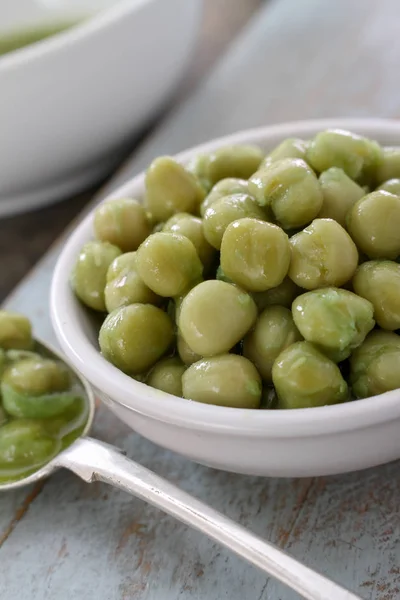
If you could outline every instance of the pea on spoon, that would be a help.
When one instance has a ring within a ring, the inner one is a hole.
[[[246,529],[157,475],[151,471],[126,457],[121,450],[88,436],[95,415],[95,401],[93,391],[87,382],[75,373],[80,383],[87,405],[87,420],[80,437],[46,464],[34,472],[23,478],[15,481],[0,483],[0,491],[8,491],[28,485],[47,477],[60,468],[65,468],[73,472],[86,482],[101,481],[121,489],[151,504],[176,518],[182,522],[206,534],[265,572],[279,580],[309,600],[360,600],[362,599],[302,564],[272,544],[263,540]],[[36,348],[44,354],[65,363],[72,372],[75,372],[58,353],[41,342],[36,342]]]

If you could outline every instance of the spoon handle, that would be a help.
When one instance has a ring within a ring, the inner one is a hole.
[[[101,481],[115,486],[159,508],[186,524],[208,535],[251,563],[282,582],[309,600],[362,600],[358,596],[348,591],[294,559],[278,548],[255,535],[248,530],[144,467],[129,459],[114,447],[90,438],[81,438],[59,456],[58,465],[72,471],[88,482]]]

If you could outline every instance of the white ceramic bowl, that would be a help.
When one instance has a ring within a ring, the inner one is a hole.
[[[203,464],[234,472],[268,476],[317,476],[361,469],[400,458],[400,390],[367,399],[339,405],[319,408],[279,411],[259,411],[218,407],[189,401],[169,395],[132,380],[102,358],[98,351],[96,335],[85,310],[76,299],[71,291],[68,279],[81,246],[92,237],[92,217],[90,214],[76,230],[65,245],[55,270],[51,290],[51,313],[56,334],[63,350],[72,364],[88,379],[106,405],[133,429],[154,442]],[[400,145],[400,123],[380,120],[345,120],[341,119],[292,123],[247,131],[214,141],[180,154],[177,158],[184,163],[199,151],[210,150],[227,143],[255,143],[268,150],[287,137],[295,136],[307,138],[328,127],[340,127],[369,136],[387,145]],[[113,197],[130,195],[139,199],[143,192],[143,173],[113,193]]]
[[[1,121],[0,169],[0,216],[26,210],[54,201],[79,190],[106,174],[118,159],[128,140],[137,133],[166,101],[175,89],[190,59],[200,22],[202,0],[68,0],[46,1],[49,6],[60,4],[79,6],[81,12],[97,5],[103,9],[88,20],[55,36],[0,57]],[[14,5],[0,10],[0,34],[10,14],[15,22],[13,9],[28,0],[13,0]],[[32,23],[36,14],[33,8]]]

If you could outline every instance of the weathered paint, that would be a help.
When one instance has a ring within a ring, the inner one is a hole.
[[[40,487],[0,496],[0,598],[39,600],[62,599],[75,600],[221,600],[294,600],[297,596],[199,534],[128,495],[100,484],[87,485],[69,473],[59,472]],[[359,0],[322,3],[317,0],[276,0],[266,5],[199,90],[164,123],[123,171],[121,180],[141,169],[155,154],[175,152],[213,136],[251,126],[292,119],[328,116],[400,116],[400,98],[396,76],[400,58],[397,0]],[[275,541],[299,558],[360,594],[365,600],[395,600],[400,598],[400,463],[395,463],[360,473],[321,479],[277,480],[237,476],[202,467],[161,449],[128,430],[103,408],[96,417],[94,435],[125,448],[128,454],[268,539]],[[39,335],[54,342],[47,314],[48,287],[58,248],[54,249],[10,298],[8,306],[31,315]]]

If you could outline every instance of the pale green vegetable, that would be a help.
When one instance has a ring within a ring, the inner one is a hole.
[[[377,324],[384,329],[391,330],[395,330],[400,328],[400,265],[395,262],[389,261],[368,261],[359,266],[353,279],[352,283],[355,292],[372,303]]]
[[[376,179],[378,183],[382,183],[390,179],[396,178],[400,178],[400,147],[384,147],[382,153],[382,159],[380,164],[378,167],[376,175]]]
[[[130,198],[122,198],[107,201],[99,205],[94,212],[94,230],[97,239],[104,242],[109,242],[119,248],[124,252],[135,251],[151,232],[151,226],[148,220],[144,207],[135,200]]]
[[[48,433],[43,425],[32,419],[19,419],[8,422],[0,427],[0,476],[4,475],[4,471],[11,470],[14,476],[21,470],[32,469],[38,468],[51,460],[61,449],[61,440],[52,436]]]
[[[240,341],[253,325],[257,317],[257,308],[251,296],[236,286],[222,281],[210,280],[201,283],[195,287],[187,294],[182,303],[178,321],[179,330],[185,341],[194,352],[202,356],[211,356],[228,352],[232,347]]]
[[[31,321],[24,316],[18,313],[2,310],[0,310],[0,349],[8,350],[9,349],[19,349],[28,350],[32,348],[33,344]]]
[[[400,178],[393,178],[386,181],[380,185],[377,189],[378,190],[383,190],[395,195],[400,195]],[[399,172],[400,174],[400,169]]]
[[[201,360],[190,366],[183,375],[182,380],[184,397],[194,401],[221,406],[252,409],[259,408],[260,404],[262,389],[260,376],[253,364],[244,357],[232,354],[223,354],[223,355]]]
[[[285,277],[281,284],[264,292],[253,293],[252,296],[257,306],[259,312],[263,311],[267,306],[276,305],[282,306],[287,308],[291,308],[293,300],[304,291],[296,285],[289,277]]]
[[[272,374],[273,383],[279,399],[279,408],[286,409],[295,409],[317,407],[340,403],[349,399],[348,387],[337,365],[316,348],[313,344],[305,341],[293,344],[281,352],[273,365]]]
[[[178,213],[166,222],[163,228],[163,232],[168,232],[185,236],[192,242],[203,265],[206,270],[209,269],[216,255],[215,249],[209,243],[206,239],[204,233],[203,222],[200,218],[184,213]]]
[[[176,396],[182,396],[182,376],[186,369],[186,367],[178,357],[170,357],[160,360],[152,369],[147,378],[147,384],[157,389]]]
[[[200,209],[201,216],[203,217],[207,209],[217,200],[223,197],[235,194],[248,194],[248,181],[243,179],[235,178],[225,178],[216,183],[211,190],[202,203]]]
[[[188,366],[200,360],[202,356],[196,353],[191,349],[182,336],[178,331],[177,340],[177,348],[179,356],[183,363]]]
[[[315,219],[307,228],[291,237],[289,241],[291,249],[291,261],[288,275],[296,285],[309,290],[331,286],[340,287],[351,279],[357,267],[359,257],[357,248],[349,235],[342,226],[332,219]]]
[[[296,158],[306,160],[306,153],[309,143],[309,142],[299,138],[288,138],[283,141],[266,156],[258,168],[262,169],[271,165],[271,163],[287,158]]]
[[[365,195],[365,190],[351,179],[341,168],[333,167],[320,174],[319,181],[323,196],[323,204],[320,212],[318,216],[321,218],[330,218],[335,220],[345,228],[347,214],[354,204],[358,200]]]
[[[287,274],[290,262],[290,249],[288,237],[280,227],[267,222],[249,218],[244,218],[230,224],[226,229],[222,239],[220,257],[222,270],[227,277],[248,291],[260,292],[279,286]]]

